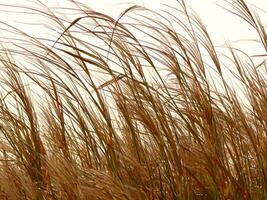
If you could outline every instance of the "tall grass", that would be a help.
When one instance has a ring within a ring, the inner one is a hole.
[[[223,54],[214,46],[208,33],[200,18],[187,7],[183,1],[177,2],[177,7],[165,6],[162,11],[156,12],[137,6],[130,7],[116,19],[93,10],[80,3],[72,1],[74,8],[69,8],[69,12],[76,11],[78,17],[70,20],[42,4],[40,8],[27,8],[29,12],[44,16],[48,21],[47,29],[61,33],[53,39],[32,37],[30,34],[2,22],[2,30],[14,34],[13,39],[2,38],[0,59],[1,65],[0,137],[0,200],[28,199],[48,200],[71,199],[242,199],[267,199],[267,86],[265,62],[257,63],[254,58],[243,51],[227,45]],[[242,18],[257,31],[261,44],[267,50],[267,34],[260,18],[243,0],[229,0],[226,9]]]

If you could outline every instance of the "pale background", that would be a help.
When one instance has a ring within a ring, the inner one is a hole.
[[[232,43],[238,40],[254,39],[258,39],[256,32],[247,23],[220,7],[221,6],[227,6],[226,1],[224,0],[185,0],[186,3],[200,16],[207,28],[215,45],[218,46],[223,44],[227,41]],[[36,15],[26,14],[24,9],[20,9],[6,5],[12,5],[28,7],[29,6],[35,8],[37,0],[0,0],[0,22],[11,24],[29,33],[34,36],[39,36],[46,37],[46,31],[42,26],[38,25],[43,22],[44,18],[38,18]],[[81,2],[100,12],[110,15],[116,19],[123,10],[134,4],[142,5],[148,8],[158,10],[164,8],[163,4],[167,4],[172,6],[176,6],[178,5],[176,0],[78,0]],[[262,10],[267,11],[267,0],[246,0],[246,2],[259,12],[260,15],[264,24],[267,25],[267,13]],[[238,42],[239,47],[240,47],[251,55],[265,53],[261,45],[257,45],[246,42]],[[39,1],[51,7],[69,7],[69,0],[39,0]],[[21,13],[17,13],[18,10]]]
[[[226,11],[219,7],[218,5],[225,6],[226,4],[224,0],[185,0],[185,2],[197,12],[204,22],[212,36],[213,40],[218,44],[226,40],[231,41],[248,38],[252,38],[256,36],[254,31],[245,23],[240,19],[230,14]],[[123,10],[133,4],[143,5],[149,8],[154,9],[159,9],[164,8],[162,4],[166,4],[174,6],[178,6],[176,0],[79,0],[79,1],[88,5],[92,8],[98,11],[103,12],[110,15],[114,17],[118,16]],[[26,14],[20,13],[21,14],[15,13],[16,9],[11,7],[7,7],[4,5],[15,5],[30,6],[34,7],[36,0],[0,0],[0,8],[3,12],[0,12],[0,20],[8,23],[17,21],[22,22],[38,22],[36,18]],[[66,7],[68,4],[68,0],[39,0],[43,3],[52,7]],[[255,8],[259,8],[267,11],[267,0],[246,0],[250,5],[254,5]],[[25,29],[29,29],[33,32],[36,31],[41,31],[33,26],[25,25],[24,26],[20,24],[19,27],[23,27]],[[262,21],[267,23],[267,17],[264,17]],[[259,11],[260,15],[264,15],[264,12]]]
[[[196,11],[202,19],[207,27],[215,44],[219,45],[226,41],[232,41],[246,39],[255,39],[257,36],[255,31],[253,31],[251,27],[239,18],[234,16],[221,8],[217,5],[225,6],[226,4],[224,0],[185,0],[186,3]],[[125,9],[131,5],[135,4],[142,5],[152,9],[162,9],[164,4],[175,6],[177,6],[177,0],[78,0],[81,2],[86,4],[96,10],[110,15],[116,18]],[[35,25],[16,24],[18,22],[29,23],[27,22],[35,23],[39,23],[38,18],[28,14],[22,13],[16,13],[17,9],[12,7],[8,7],[5,5],[18,5],[36,7],[34,2],[38,0],[0,0],[0,21],[2,21],[10,24],[14,24],[18,27],[36,34],[43,34],[43,29],[39,26]],[[260,11],[260,9],[267,10],[267,0],[247,0],[248,4],[252,5],[256,9],[258,9],[260,16],[264,16],[262,22],[267,21],[266,13]],[[40,0],[43,4],[53,7],[68,7],[68,0]]]
[[[186,3],[199,15],[206,26],[215,46],[219,47],[226,42],[236,45],[249,55],[253,55],[266,54],[266,53],[262,45],[254,42],[248,42],[248,40],[254,40],[259,38],[255,30],[243,20],[221,8],[220,6],[227,6],[226,1],[224,0],[185,0]],[[0,39],[8,36],[9,32],[7,31],[1,31],[3,22],[9,24],[13,25],[35,37],[46,38],[49,34],[48,30],[41,25],[48,19],[46,18],[39,17],[35,14],[29,14],[30,11],[25,8],[27,7],[38,8],[37,3],[39,1],[39,5],[40,7],[40,2],[52,8],[65,8],[70,6],[69,0],[4,0],[0,0]],[[178,5],[176,0],[78,0],[85,4],[85,3],[94,10],[110,15],[116,19],[123,11],[134,4],[142,5],[148,8],[156,10],[164,9],[163,3],[176,7]],[[252,8],[258,11],[264,25],[267,25],[267,13],[263,10],[267,11],[267,0],[246,0],[247,3],[252,6]],[[62,33],[53,33],[53,41]],[[229,75],[229,80],[233,79]],[[25,7],[24,10],[20,7]],[[262,61],[256,61],[259,63]],[[235,82],[233,85],[237,85]]]

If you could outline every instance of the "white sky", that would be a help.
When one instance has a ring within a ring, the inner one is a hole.
[[[258,39],[256,32],[247,23],[217,5],[226,6],[225,0],[184,0],[200,16],[207,28],[215,45],[221,45],[226,41],[233,42],[231,41],[250,39]],[[149,8],[154,9],[160,9],[164,8],[163,4],[169,4],[167,5],[177,6],[177,0],[78,0],[81,2],[100,12],[110,15],[116,18],[125,9],[134,4],[144,5]],[[21,5],[26,7],[29,6],[34,7],[34,2],[38,0],[0,0],[0,22],[2,21],[10,24],[14,24],[14,22],[39,23],[40,21],[37,16],[20,13],[17,13],[15,8],[3,6],[6,4],[13,5]],[[38,35],[45,34],[41,26],[35,25],[16,24],[15,26],[26,31],[33,33],[33,35]],[[267,0],[244,0],[254,8],[259,10],[259,8],[267,11]],[[69,0],[39,0],[48,6],[59,7],[66,7]],[[245,47],[249,54],[253,54],[257,49],[257,54],[264,53],[261,46],[257,47],[253,46],[247,45],[247,43],[238,43],[241,48]],[[267,14],[261,11],[259,11],[260,16],[262,16],[262,21],[267,23]]]
[[[184,0],[201,18],[208,30],[215,45],[219,45],[224,44],[225,41],[231,42],[242,39],[259,39],[256,33],[247,23],[236,16],[233,15],[217,5],[226,6],[225,0]],[[20,13],[16,13],[17,9],[10,7],[6,7],[5,5],[19,5],[27,7],[28,6],[35,7],[33,2],[38,0],[0,0],[0,23],[4,22],[15,25],[26,32],[29,32],[36,36],[36,35],[42,37],[46,34],[43,27],[37,25],[41,19],[34,15]],[[166,4],[174,6],[178,6],[176,0],[78,0],[81,2],[85,3],[96,11],[111,15],[113,17],[117,18],[123,10],[134,4],[143,5],[148,8],[155,9],[155,10],[164,8],[162,4]],[[246,42],[244,42],[238,45],[246,52],[251,55],[266,53],[261,45],[256,46]],[[57,7],[66,7],[69,0],[39,0],[48,6]],[[246,0],[253,8],[258,9],[259,8],[267,11],[267,0]],[[259,14],[262,18],[263,23],[267,26],[267,14],[261,11],[259,11]],[[36,25],[17,23],[14,22],[32,23]],[[1,30],[0,35],[1,37]]]
[[[234,16],[218,6],[219,5],[223,6],[226,5],[224,0],[185,0],[186,3],[196,11],[204,22],[211,34],[214,40],[219,43],[227,40],[231,41],[243,38],[244,39],[250,37],[255,37],[255,32],[253,32],[251,28],[239,18]],[[149,8],[155,9],[159,9],[163,7],[162,4],[166,4],[170,5],[177,6],[176,0],[89,0],[88,3],[91,7],[97,10],[102,11],[109,14],[114,16],[118,15],[118,13],[129,5],[129,2],[141,5],[144,5]],[[250,5],[254,5],[254,7],[258,7],[267,11],[267,0],[246,0]]]
[[[257,36],[255,31],[246,23],[237,17],[220,8],[217,4],[224,6],[226,5],[224,0],[185,0],[186,3],[196,11],[204,22],[215,44],[219,45],[227,41],[233,41],[241,39],[255,39]],[[145,5],[147,7],[153,9],[159,9],[164,8],[162,4],[166,4],[174,6],[178,6],[176,0],[79,0],[80,2],[85,3],[92,8],[100,12],[103,12],[112,16],[116,17],[126,8],[133,4]],[[2,21],[13,24],[14,21],[27,22],[31,22],[35,23],[38,22],[36,17],[32,18],[32,15],[18,14],[10,11],[15,11],[15,8],[5,7],[3,4],[29,6],[34,6],[34,0],[0,0],[0,10],[4,10],[7,12],[0,12],[0,21]],[[47,5],[52,6],[66,7],[68,0],[39,0]],[[267,11],[267,0],[245,0],[250,4]],[[25,30],[29,30],[38,34],[40,34],[40,27],[20,24],[19,27]],[[267,16],[265,12],[265,16],[262,21],[267,23]],[[263,15],[263,12],[259,13]]]

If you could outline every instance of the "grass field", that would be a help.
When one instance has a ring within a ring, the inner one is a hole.
[[[6,24],[2,24],[1,30],[14,34],[11,38],[1,38],[0,67],[1,96],[0,107],[0,200],[47,200],[84,199],[131,200],[160,199],[164,200],[181,199],[249,199],[262,200],[267,199],[267,81],[265,59],[267,55],[255,52],[254,56],[249,55],[241,49],[234,48],[231,44],[226,44],[222,50],[215,47],[201,19],[186,6],[184,1],[177,2],[177,8],[165,6],[162,11],[156,12],[137,6],[128,7],[117,19],[92,10],[87,6],[73,1],[73,8],[68,8],[70,12],[76,11],[77,17],[70,19],[43,5],[37,10],[27,9],[37,15],[42,15],[48,22],[43,28],[61,34],[51,38],[38,38]],[[254,28],[258,35],[258,44],[267,50],[267,34],[263,23],[257,13],[246,4],[244,0],[229,0],[226,9]]]

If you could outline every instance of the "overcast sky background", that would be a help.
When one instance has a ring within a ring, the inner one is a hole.
[[[225,40],[236,40],[242,38],[252,37],[255,36],[255,32],[251,31],[250,27],[239,18],[234,16],[223,9],[218,5],[225,6],[226,4],[224,0],[185,0],[186,3],[196,11],[204,22],[208,29],[211,33],[213,38],[218,42]],[[129,2],[141,5],[145,5],[146,7],[154,9],[158,9],[163,8],[162,4],[166,4],[174,6],[177,6],[177,0],[98,0],[94,1],[92,0],[87,3],[97,10],[103,11],[112,15],[115,16],[123,9],[121,8],[126,8]],[[258,7],[267,11],[267,0],[245,0],[254,7]]]
[[[184,0],[200,17],[206,26],[215,46],[223,45],[225,42],[229,42],[233,44],[234,41],[239,40],[259,39],[259,38],[255,30],[243,20],[221,8],[220,6],[227,6],[225,0]],[[41,18],[36,15],[28,14],[25,13],[26,9],[18,9],[9,5],[13,5],[36,8],[36,4],[37,0],[0,0],[0,28],[2,28],[3,22],[13,25],[24,31],[29,33],[33,36],[47,38],[46,35],[48,30],[43,25],[48,18]],[[177,0],[78,0],[85,4],[85,3],[94,10],[107,14],[117,19],[123,11],[134,4],[141,5],[154,10],[164,9],[163,3],[173,6],[178,6]],[[248,54],[253,55],[266,54],[266,52],[261,44],[258,44],[254,42],[247,42],[242,42],[234,43],[236,48],[240,48]],[[246,0],[247,3],[254,9],[258,11],[264,25],[267,25],[267,13],[262,11],[263,10],[267,11],[267,0]],[[69,6],[68,5],[69,0],[38,0],[41,2],[50,7],[64,8]],[[53,34],[53,41],[62,33],[57,32]],[[0,37],[7,37],[2,35],[4,31],[0,31]],[[258,63],[263,61],[259,60]],[[8,34],[10,32],[4,32]]]
[[[236,16],[231,14],[218,5],[226,6],[225,0],[185,0],[186,3],[200,16],[207,28],[215,45],[220,45],[227,41],[232,42],[237,40],[250,39],[258,39],[256,32],[245,22]],[[41,26],[25,24],[21,24],[21,22],[37,24],[40,22],[37,16],[20,13],[16,13],[16,9],[11,7],[7,7],[4,5],[19,5],[27,7],[28,6],[34,7],[36,0],[0,0],[0,21],[2,21],[16,26],[25,31],[28,31],[36,35],[44,34]],[[142,5],[148,8],[156,10],[164,8],[163,4],[167,4],[172,6],[176,6],[178,5],[176,0],[78,0],[81,2],[89,6],[97,11],[105,13],[117,18],[123,10],[134,4]],[[259,14],[262,18],[262,21],[267,23],[267,14],[259,10],[261,9],[267,11],[267,0],[246,0],[246,2],[254,8],[258,10]],[[39,0],[46,5],[53,7],[66,7],[68,4],[68,0]],[[245,48],[249,53],[253,54],[256,50],[263,51],[263,49],[259,46],[260,49],[255,49],[256,47],[245,44],[241,46]]]
[[[213,40],[218,44],[222,43],[226,40],[233,41],[241,39],[253,38],[256,34],[249,25],[237,17],[234,16],[219,6],[226,6],[225,0],[184,0],[188,5],[194,9],[204,22],[207,28],[212,36]],[[164,4],[172,5],[173,6],[177,6],[177,0],[89,0],[88,5],[97,10],[102,11],[111,15],[116,16],[125,8],[130,4],[138,4],[153,9],[162,9]],[[267,11],[267,0],[246,0],[251,6],[260,8]],[[266,22],[267,24],[267,17]]]
[[[196,11],[202,19],[216,40],[229,39],[237,39],[241,37],[248,36],[248,37],[252,36],[251,30],[248,25],[241,20],[219,7],[218,5],[225,6],[226,4],[224,0],[185,0],[186,3]],[[162,9],[164,4],[172,5],[173,6],[177,6],[177,0],[79,0],[96,10],[113,16],[114,17],[118,16],[122,11],[131,5],[136,4],[145,6],[152,9]],[[34,21],[35,19],[23,14],[12,13],[13,9],[4,7],[4,5],[12,5],[34,6],[34,0],[0,0],[0,9],[8,12],[0,12],[0,21],[21,21],[28,20]],[[52,7],[58,6],[59,7],[66,7],[68,0],[42,0],[40,1]],[[246,2],[256,8],[257,7],[267,11],[267,0],[246,0]],[[265,21],[263,18],[263,22]],[[267,18],[266,21],[267,24]]]
[[[185,0],[186,3],[195,10],[204,22],[212,38],[216,45],[222,44],[226,41],[233,41],[241,39],[255,39],[257,36],[255,31],[246,23],[237,17],[229,13],[217,5],[226,6],[225,0]],[[81,0],[79,1],[85,3],[89,6],[97,11],[110,15],[116,18],[126,8],[134,4],[143,5],[148,8],[155,9],[155,10],[164,8],[163,4],[169,4],[167,5],[177,6],[177,0]],[[14,24],[14,22],[29,22],[38,23],[38,18],[31,15],[20,13],[15,13],[16,9],[4,6],[7,5],[35,6],[34,0],[0,0],[0,20],[9,23]],[[68,0],[39,0],[50,7],[66,7],[68,4]],[[259,8],[267,11],[267,0],[246,0],[246,2],[256,9]],[[33,33],[41,34],[42,32],[38,26],[34,26],[19,24],[15,24],[20,28],[31,31]],[[259,11],[262,17],[262,21],[267,23],[267,18],[266,13]]]

